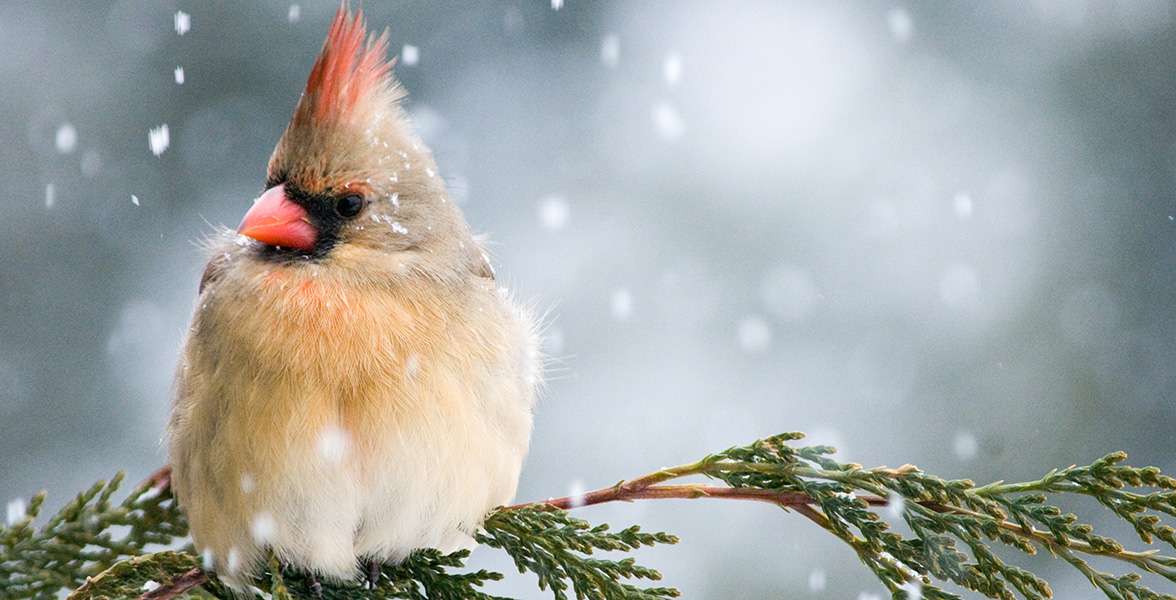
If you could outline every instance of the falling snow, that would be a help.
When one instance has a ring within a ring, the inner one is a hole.
[[[182,36],[191,29],[191,17],[189,14],[182,11],[177,11],[174,16],[174,27],[178,35]]]
[[[142,585],[141,589],[147,592],[153,591],[161,586],[161,584],[153,580],[149,580]]]
[[[895,520],[902,519],[905,512],[906,502],[905,498],[900,494],[892,492],[888,497],[887,501],[886,510],[887,514],[890,518]]]
[[[822,570],[818,569],[811,572],[808,579],[808,585],[809,591],[814,593],[823,591],[826,586],[826,573]]]
[[[628,319],[631,315],[633,311],[633,299],[631,294],[627,288],[618,288],[612,292],[610,300],[611,310],[612,314],[615,319],[623,321]]]
[[[960,431],[955,436],[952,443],[952,451],[956,458],[962,461],[969,461],[975,457],[979,449],[979,444],[975,435],[969,431]]]
[[[46,185],[45,194],[45,204],[46,208],[53,208],[56,200],[55,195],[55,185],[51,183]]]
[[[655,131],[665,139],[672,141],[680,138],[683,134],[685,129],[685,125],[676,108],[667,102],[663,102],[655,106],[652,111],[652,119]]]
[[[571,481],[568,494],[570,506],[572,508],[579,508],[585,505],[585,495],[587,491],[584,482],[579,479]]]
[[[857,600],[882,600],[881,596],[872,593],[866,592],[862,592],[858,594]]]
[[[406,359],[404,369],[407,376],[411,378],[416,376],[420,368],[420,357],[416,354],[410,354]]]
[[[406,66],[414,66],[418,64],[419,60],[419,48],[414,45],[409,45],[407,44],[403,46],[401,54],[401,62]]]
[[[894,7],[890,12],[888,16],[888,23],[889,29],[893,37],[900,43],[905,43],[909,41],[913,32],[913,22],[909,13],[904,8],[898,7]]]
[[[663,76],[666,84],[671,87],[675,86],[680,82],[682,74],[682,63],[681,56],[677,53],[671,53],[666,58],[663,64]]]
[[[149,146],[152,152],[156,156],[160,156],[170,145],[169,129],[167,123],[160,126],[149,131]]]
[[[66,122],[61,125],[56,132],[55,143],[58,152],[65,154],[71,153],[76,148],[78,139],[76,130],[71,123]]]
[[[905,594],[906,600],[921,600],[922,596],[922,585],[916,581],[907,581],[900,588]]]
[[[338,426],[328,426],[319,436],[316,445],[316,450],[320,459],[331,465],[338,465],[346,459],[351,449],[351,440],[348,433]]]
[[[603,38],[600,51],[600,58],[603,64],[609,68],[614,68],[618,66],[620,58],[620,41],[618,36],[614,34],[609,34]]]
[[[548,229],[554,231],[562,229],[567,226],[570,219],[570,207],[566,199],[559,196],[552,196],[543,200],[539,206],[539,214],[541,222]]]
[[[131,196],[131,200],[132,202],[135,206],[139,206],[140,205],[140,201],[138,197],[136,195],[132,194]]]
[[[287,17],[288,21],[292,23],[297,22],[300,18],[300,6],[296,4],[290,5],[288,10]]]
[[[750,316],[743,319],[739,324],[738,335],[740,346],[745,353],[752,354],[759,354],[765,352],[771,344],[772,334],[769,324],[763,319],[757,316]]]
[[[177,66],[174,71],[174,79],[176,84],[182,85],[185,81],[185,75],[183,67]]]
[[[277,523],[273,515],[268,511],[260,511],[253,519],[250,524],[250,531],[254,541],[261,545],[271,541],[277,533]]]
[[[242,493],[247,494],[251,494],[255,489],[255,481],[251,474],[247,473],[243,473],[240,478],[240,482],[239,483]]]
[[[8,526],[12,526],[26,516],[27,506],[27,502],[22,498],[17,498],[8,502],[6,512],[6,522]]]
[[[962,219],[970,218],[973,214],[973,202],[969,194],[961,191],[954,196],[953,205],[956,216]]]
[[[227,562],[227,568],[230,573],[234,572],[240,569],[241,565],[241,558],[239,549],[235,547],[231,547],[228,553]]]
[[[202,566],[205,571],[211,571],[214,567],[214,557],[211,548],[206,548],[201,552]]]
[[[563,0],[551,0],[551,8],[557,11],[562,8],[564,3]]]

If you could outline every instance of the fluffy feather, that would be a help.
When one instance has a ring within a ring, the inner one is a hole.
[[[293,252],[229,233],[217,236],[177,373],[169,435],[174,487],[198,548],[227,583],[241,590],[270,547],[284,560],[332,579],[351,578],[361,560],[398,561],[422,546],[452,550],[468,543],[485,513],[513,498],[531,432],[531,411],[540,375],[534,320],[495,285],[485,254],[446,192],[432,156],[412,132],[396,102],[401,95],[384,57],[386,37],[368,37],[360,14],[353,18],[341,7],[308,81],[306,91],[270,162],[266,188],[282,185],[322,235],[312,252]],[[340,217],[331,207],[350,194],[363,195],[363,210],[353,217]]]
[[[388,41],[386,31],[378,37],[367,35],[361,9],[353,18],[347,11],[341,9],[337,14],[318,58],[310,73],[304,95],[294,116],[294,121],[311,125],[327,123],[332,118],[359,118],[362,113],[356,107],[365,101],[370,101],[371,97],[392,93],[397,100],[402,94],[391,77],[392,62],[386,59]]]

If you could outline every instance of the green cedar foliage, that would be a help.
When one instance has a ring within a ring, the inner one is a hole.
[[[660,574],[627,558],[613,560],[598,553],[623,553],[645,546],[678,542],[665,533],[644,533],[636,526],[612,533],[606,525],[592,526],[555,507],[660,498],[724,498],[770,502],[807,518],[848,544],[895,598],[957,599],[967,589],[989,598],[1035,600],[1053,597],[1047,581],[1000,557],[1044,550],[1068,563],[1111,600],[1176,600],[1174,595],[1144,586],[1140,573],[1151,573],[1176,584],[1176,558],[1161,553],[1176,550],[1176,530],[1164,520],[1176,516],[1176,481],[1154,469],[1123,466],[1124,454],[1114,453],[1087,466],[1052,471],[1040,480],[1014,484],[996,483],[978,487],[968,480],[943,480],[912,467],[867,469],[831,459],[832,447],[794,445],[804,435],[790,432],[708,456],[696,463],[663,470],[576,498],[499,509],[488,515],[477,542],[506,552],[521,572],[530,572],[558,600],[658,600],[678,595],[669,587],[641,587],[633,582],[660,579]],[[237,600],[213,575],[204,573],[191,546],[180,548],[188,528],[169,491],[144,482],[119,504],[111,502],[123,475],[95,485],[36,528],[45,494],[34,496],[23,518],[0,528],[0,600],[51,600],[72,589],[71,600],[141,597],[158,600],[180,592],[198,597]],[[423,549],[399,565],[383,565],[375,590],[356,583],[322,584],[323,600],[395,598],[418,600],[426,598],[490,600],[483,584],[503,578],[500,573],[463,569],[466,551],[446,555]],[[1056,495],[1084,495],[1130,525],[1147,550],[1133,551],[1049,503]],[[315,598],[305,574],[272,558],[255,586],[272,600],[307,600]],[[1099,571],[1086,561],[1092,556],[1124,562],[1129,572],[1118,575]],[[666,485],[667,481],[701,475],[721,485]],[[881,515],[904,521],[913,535],[907,537],[894,532]]]

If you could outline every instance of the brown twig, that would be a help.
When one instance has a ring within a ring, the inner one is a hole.
[[[141,595],[139,600],[169,600],[183,594],[188,591],[209,581],[208,575],[199,568],[194,568],[174,578],[167,584],[156,588]]]
[[[162,490],[166,488],[170,485],[171,473],[170,463],[162,467],[148,477],[145,481],[150,483],[152,487]]]
[[[514,505],[506,508],[511,509],[543,505],[562,510],[566,510],[616,501],[631,501],[649,499],[686,499],[709,498],[748,500],[772,503],[784,508],[794,508],[813,504],[814,500],[803,492],[770,490],[755,488],[733,488],[693,484],[683,485],[648,485],[645,477],[578,495]],[[885,498],[875,495],[857,495],[871,506],[886,506],[889,501]],[[950,508],[934,503],[924,503],[929,508],[941,512]]]

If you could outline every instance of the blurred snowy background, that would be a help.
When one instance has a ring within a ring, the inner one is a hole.
[[[492,235],[502,282],[551,311],[546,350],[557,358],[548,396],[538,407],[533,448],[518,498],[536,499],[594,488],[773,433],[800,429],[841,449],[840,458],[870,466],[911,462],[942,476],[1023,479],[1123,448],[1135,463],[1176,469],[1176,5],[1167,1],[845,2],[364,2],[371,24],[389,28],[410,110],[474,228]],[[152,1],[0,2],[0,240],[0,501],[48,489],[53,506],[124,467],[136,482],[159,466],[171,373],[195,294],[203,260],[193,243],[215,224],[235,225],[263,185],[265,164],[291,113],[338,3]],[[684,542],[643,556],[692,598],[881,598],[884,592],[846,547],[801,518],[768,507],[686,501],[607,506],[584,511],[586,518],[674,531]],[[1095,594],[1079,574],[1035,561],[1062,599]],[[545,598],[517,577],[497,591]],[[506,562],[484,550],[478,562],[511,572]]]

